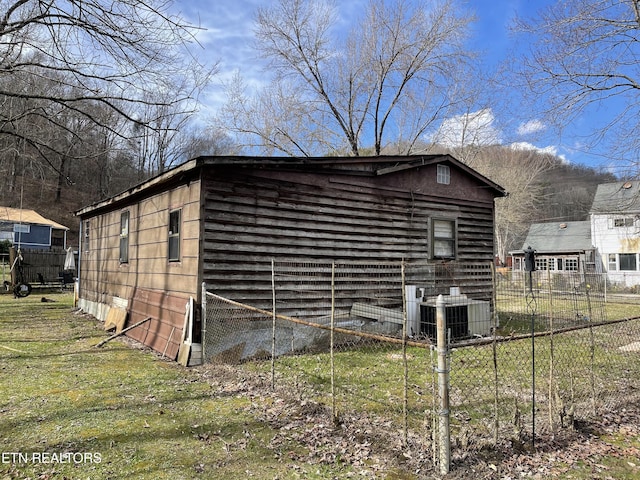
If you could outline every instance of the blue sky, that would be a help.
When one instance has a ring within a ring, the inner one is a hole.
[[[267,5],[271,0],[182,0],[174,5],[187,20],[204,28],[197,37],[203,48],[195,51],[208,61],[219,61],[220,70],[213,83],[208,90],[206,100],[207,107],[202,113],[203,118],[215,114],[216,107],[222,103],[222,82],[229,80],[238,70],[249,85],[260,86],[266,78],[261,63],[252,49],[254,15],[257,7]],[[585,114],[566,127],[561,136],[538,118],[520,118],[516,121],[499,117],[499,112],[490,108],[482,110],[483,122],[492,121],[493,130],[491,134],[505,143],[515,142],[552,152],[572,163],[583,164],[594,167],[613,168],[615,164],[598,152],[583,148],[584,137],[591,129],[595,120],[606,121],[604,112]],[[509,27],[515,15],[526,18],[534,16],[539,10],[554,2],[549,0],[463,0],[460,4],[475,12],[477,20],[473,27],[473,45],[485,53],[483,64],[488,69],[495,68],[505,57],[514,43],[509,31]],[[339,5],[341,19],[348,28],[350,19],[356,17],[368,0],[344,0],[335,2]],[[505,96],[516,105],[519,101],[518,93],[515,89]],[[454,116],[450,121],[453,126],[457,120]]]

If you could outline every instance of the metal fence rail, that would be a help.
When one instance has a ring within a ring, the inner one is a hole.
[[[434,344],[432,306],[437,294],[444,301],[450,343],[446,351],[450,376],[449,390],[451,431],[454,458],[468,449],[503,441],[533,442],[538,436],[577,424],[602,410],[625,402],[640,378],[640,310],[634,306],[608,302],[605,281],[597,274],[555,275],[548,271],[534,272],[530,275],[497,275],[489,264],[475,266],[390,263],[372,265],[360,264],[272,263],[273,310],[263,310],[204,291],[204,360],[215,362],[243,362],[257,360],[256,366],[271,371],[273,386],[284,385],[331,407],[334,418],[358,411],[395,426],[388,442],[420,450],[424,461],[431,469],[438,463],[437,448],[444,440],[438,437],[438,421],[442,414],[438,384],[437,354]],[[491,293],[487,299],[487,277]]]

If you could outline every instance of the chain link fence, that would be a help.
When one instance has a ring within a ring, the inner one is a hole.
[[[544,271],[496,273],[490,264],[471,265],[397,262],[336,264],[272,262],[272,309],[258,308],[219,296],[203,287],[203,347],[205,362],[248,363],[271,373],[272,386],[296,390],[299,395],[329,406],[336,423],[355,412],[365,413],[371,426],[386,425],[388,442],[421,453],[422,462],[434,466],[445,461],[437,455],[444,442],[451,443],[453,459],[471,449],[501,442],[535,442],[536,435],[545,435],[562,428],[570,428],[600,411],[623,403],[640,377],[640,307],[615,301],[602,275]],[[446,368],[437,365],[436,333],[438,297],[446,318],[448,340]],[[449,411],[439,390],[443,372],[448,374]],[[451,432],[445,440],[438,426],[446,414]]]

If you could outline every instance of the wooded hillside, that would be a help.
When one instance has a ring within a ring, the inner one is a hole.
[[[510,194],[508,198],[498,200],[496,222],[498,239],[497,248],[505,252],[519,248],[530,224],[536,222],[583,220],[587,218],[597,184],[617,180],[612,174],[566,163],[559,158],[530,151],[516,150],[506,147],[487,147],[478,151],[472,160],[466,159],[468,164],[506,189]],[[69,245],[77,245],[79,223],[73,212],[87,205],[125,190],[149,177],[152,173],[138,168],[134,157],[116,156],[105,162],[98,156],[81,161],[77,161],[61,170],[54,170],[49,162],[17,155],[12,150],[4,150],[0,155],[0,168],[8,174],[0,178],[0,205],[34,209],[44,216],[69,227]]]

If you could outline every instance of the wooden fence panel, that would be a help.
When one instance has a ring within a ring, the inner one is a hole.
[[[46,250],[22,250],[23,280],[32,284],[36,284],[42,281],[46,283],[56,282],[60,281],[62,271],[63,273],[66,254],[65,250],[56,250],[52,251]]]

